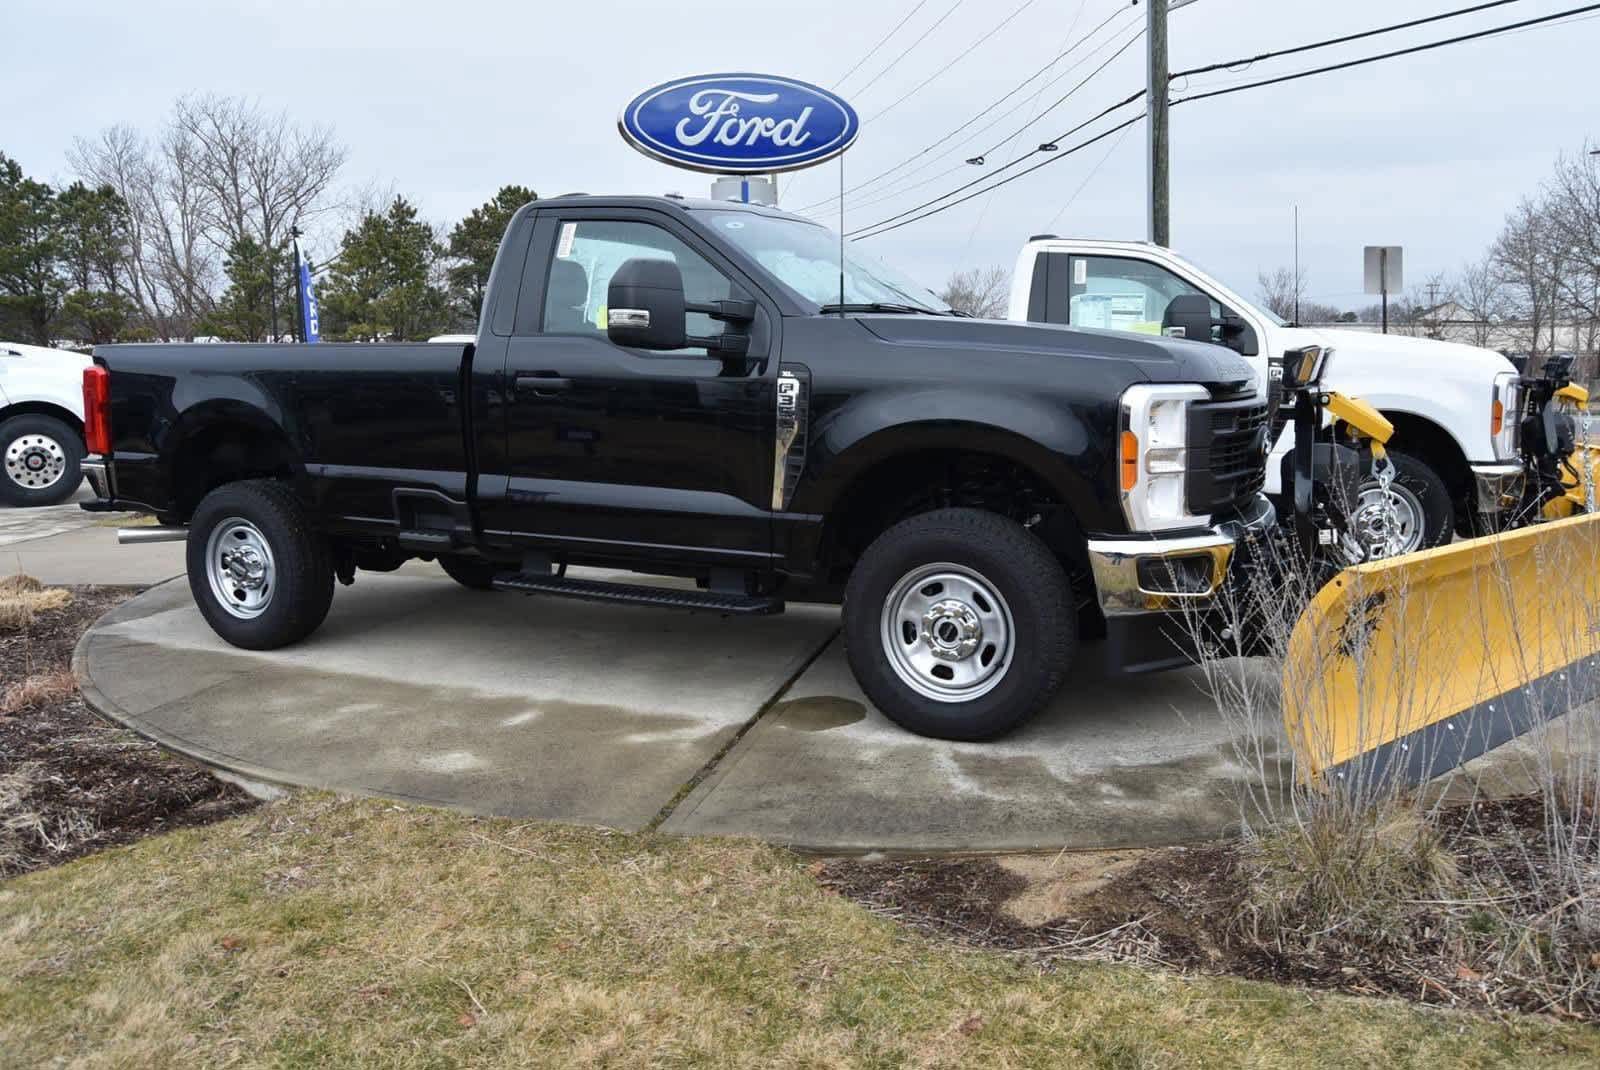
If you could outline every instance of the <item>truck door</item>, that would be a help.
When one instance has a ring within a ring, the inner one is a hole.
[[[778,316],[761,308],[746,358],[726,360],[698,348],[662,353],[613,345],[605,331],[608,284],[617,267],[633,257],[671,259],[679,265],[689,303],[760,295],[690,229],[661,212],[577,207],[538,213],[505,362],[507,482],[502,496],[481,501],[485,535],[573,556],[656,558],[759,569],[771,563],[770,509],[776,412],[774,356]],[[727,325],[690,313],[690,336],[722,334]]]
[[[1182,295],[1201,294],[1211,300],[1213,317],[1220,317],[1223,309],[1217,299],[1159,264],[1137,258],[1047,251],[1037,258],[1028,319],[1035,321],[1156,335],[1162,334],[1162,318],[1172,298]]]

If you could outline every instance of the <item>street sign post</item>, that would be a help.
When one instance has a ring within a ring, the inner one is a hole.
[[[1403,289],[1402,246],[1365,246],[1364,251],[1364,289],[1367,294],[1381,294],[1382,318],[1382,332],[1387,334],[1387,300],[1390,292],[1397,292]]]

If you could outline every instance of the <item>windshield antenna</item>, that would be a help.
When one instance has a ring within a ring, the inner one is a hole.
[[[845,183],[844,160],[845,154],[841,152],[839,158],[839,184],[840,188],[839,203],[839,314],[841,319],[845,318],[845,201]]]

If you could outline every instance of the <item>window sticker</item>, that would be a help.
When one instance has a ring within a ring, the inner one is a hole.
[[[573,222],[568,222],[563,224],[560,232],[556,254],[557,259],[566,259],[570,258],[575,240],[577,224]]]
[[[1081,286],[1086,284],[1087,280],[1087,260],[1080,257],[1073,260],[1073,285]]]

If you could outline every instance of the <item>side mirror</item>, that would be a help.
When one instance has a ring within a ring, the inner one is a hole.
[[[634,258],[623,263],[612,276],[607,293],[607,337],[617,345],[656,350],[675,350],[687,347],[686,302],[681,271],[673,261],[648,258]]]
[[[1169,337],[1185,338],[1193,341],[1212,342],[1214,321],[1211,314],[1211,301],[1201,294],[1183,294],[1172,298],[1167,306],[1162,318],[1162,334]]]

